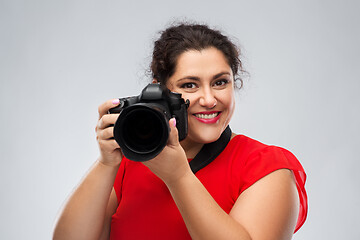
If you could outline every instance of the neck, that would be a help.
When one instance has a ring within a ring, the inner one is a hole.
[[[187,141],[186,139],[180,142],[180,143],[185,152],[187,158],[189,159],[193,159],[200,151],[204,144],[202,143],[197,143],[189,141]]]
[[[201,149],[204,145],[204,143],[199,143],[188,140],[188,138],[185,138],[184,140],[180,142],[180,144],[184,150],[187,158],[189,159],[193,159],[199,153]],[[231,135],[231,139],[237,135],[238,134],[232,133]]]

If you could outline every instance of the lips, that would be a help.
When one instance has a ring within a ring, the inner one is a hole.
[[[216,123],[220,117],[221,113],[222,112],[217,111],[214,111],[210,112],[199,112],[192,115],[199,121],[203,123],[211,124],[212,123]]]

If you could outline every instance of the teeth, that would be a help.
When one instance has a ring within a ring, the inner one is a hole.
[[[195,114],[195,116],[199,118],[207,119],[216,118],[214,117],[218,116],[219,113],[214,113],[212,114]]]

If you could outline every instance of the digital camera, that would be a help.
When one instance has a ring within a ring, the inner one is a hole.
[[[120,114],[114,126],[114,138],[121,148],[124,155],[129,159],[135,161],[146,161],[152,159],[160,153],[166,145],[168,140],[170,129],[168,121],[175,116],[176,120],[176,125],[179,135],[179,141],[183,140],[187,135],[188,126],[187,119],[187,109],[189,105],[189,100],[184,100],[179,93],[175,93],[160,84],[148,84],[142,91],[140,95],[131,97],[120,98],[120,104],[116,107],[109,110],[110,113],[120,113]]]

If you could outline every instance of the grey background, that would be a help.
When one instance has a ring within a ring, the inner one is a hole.
[[[308,174],[307,188],[309,200],[309,212],[307,221],[293,239],[360,239],[359,216],[360,211],[359,174],[359,142],[360,39],[359,16],[360,4],[356,1],[327,1],[323,0],[281,1],[159,1],[102,1],[0,0],[0,163],[0,239],[50,239],[54,222],[60,207],[68,195],[97,157],[98,153],[94,129],[97,119],[97,106],[107,99],[138,94],[150,78],[145,73],[150,59],[152,42],[157,32],[173,20],[184,18],[208,23],[236,38],[243,48],[244,63],[251,76],[245,83],[245,87],[237,95],[237,108],[231,123],[234,132],[245,134],[266,143],[282,146],[292,151],[301,161]]]

